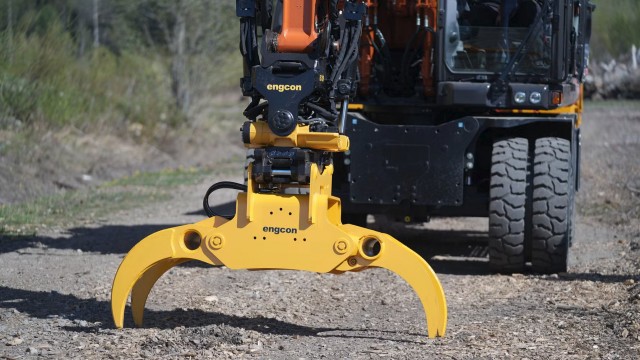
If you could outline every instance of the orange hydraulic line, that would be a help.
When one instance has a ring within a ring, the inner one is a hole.
[[[407,16],[409,13],[409,8],[407,2],[407,0],[387,0],[389,4],[388,6],[393,8],[394,13],[397,15]]]
[[[317,0],[283,0],[282,30],[277,39],[277,52],[310,52],[312,43],[317,39],[318,35],[315,27],[316,19],[316,4]]]
[[[433,61],[432,61],[434,41],[434,34],[430,32],[427,32],[425,39],[423,59],[421,67],[421,72],[425,96],[435,96],[435,89],[433,75]],[[437,12],[438,0],[417,0],[417,4],[416,4],[418,12],[424,14],[430,28],[436,30],[437,28]]]
[[[372,42],[375,36],[374,32],[372,28],[364,28],[361,38],[359,66],[360,74],[361,76],[358,91],[365,96],[369,94],[369,87],[371,79],[374,53],[374,48]],[[366,26],[371,20],[371,16],[376,17],[377,15],[378,0],[364,0],[364,2],[367,6],[368,12],[368,20]]]

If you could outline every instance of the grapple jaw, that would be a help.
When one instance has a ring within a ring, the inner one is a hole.
[[[163,230],[150,235],[135,246],[126,256],[117,271],[112,290],[112,312],[116,327],[123,328],[124,312],[129,293],[135,325],[141,326],[146,299],[156,281],[169,269],[185,261],[198,260],[214,266],[225,266],[232,269],[285,269],[338,274],[348,271],[359,271],[369,267],[385,268],[397,274],[410,284],[421,300],[426,316],[429,337],[444,336],[447,322],[447,308],[443,289],[435,273],[423,258],[389,235],[352,225],[343,225],[340,221],[341,212],[339,199],[330,196],[332,166],[328,166],[321,175],[314,164],[309,195],[283,195],[254,193],[250,184],[248,193],[240,193],[236,202],[236,216],[230,220],[219,217],[210,218],[196,223]]]

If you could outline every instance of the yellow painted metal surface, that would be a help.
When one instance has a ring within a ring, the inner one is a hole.
[[[261,148],[265,146],[292,147],[300,147],[333,152],[342,152],[349,149],[349,137],[337,133],[311,132],[308,126],[297,126],[292,133],[287,136],[279,136],[272,133],[268,125],[265,121],[257,121],[250,124],[250,143],[246,145],[251,148]]]
[[[196,223],[159,231],[142,240],[125,257],[118,270],[113,284],[112,297],[112,312],[116,327],[123,327],[126,302],[130,293],[134,321],[138,327],[142,325],[144,306],[148,295],[156,281],[169,269],[184,261],[197,260],[216,266],[226,266],[232,269],[286,269],[338,274],[348,271],[358,271],[371,267],[385,268],[397,274],[410,284],[421,300],[425,313],[429,337],[444,336],[447,322],[447,309],[445,295],[436,274],[424,259],[389,235],[353,225],[340,224],[341,211],[340,200],[331,195],[331,176],[334,168],[328,165],[321,174],[313,163],[309,195],[286,195],[258,193],[253,184],[249,183],[249,191],[238,195],[236,206],[236,216],[230,220],[218,217],[210,218]]]

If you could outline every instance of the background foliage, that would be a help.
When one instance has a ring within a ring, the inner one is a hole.
[[[231,0],[0,0],[0,128],[20,124],[43,124],[47,126],[72,125],[82,129],[90,128],[101,122],[108,123],[110,128],[126,127],[133,123],[139,123],[149,129],[158,124],[173,125],[188,120],[197,102],[232,88],[236,92],[241,69],[237,48],[239,31],[234,9],[235,1]],[[592,43],[592,54],[596,61],[628,53],[632,42],[640,47],[640,0],[592,0],[597,5]]]
[[[238,29],[233,0],[9,0],[1,0],[0,5],[0,128],[18,124],[72,125],[83,129],[107,121],[111,127],[125,127],[132,123],[147,125],[162,123],[170,125],[188,119],[197,101],[237,85],[241,70],[237,48]]]
[[[623,54],[629,54],[632,43],[640,48],[640,1],[636,0],[591,0],[596,6],[596,10],[594,16],[592,40],[592,56],[597,60],[604,60],[611,57],[617,57]]]

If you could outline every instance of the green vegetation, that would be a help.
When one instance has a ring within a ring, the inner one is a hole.
[[[34,201],[16,205],[6,205],[0,206],[0,235],[33,235],[40,229],[53,226],[66,226],[92,219],[99,218],[101,214],[106,214],[118,210],[134,208],[146,202],[164,200],[168,198],[167,194],[151,191],[110,191],[110,189],[102,189],[98,191],[83,191],[69,192],[40,198]]]
[[[640,109],[640,100],[590,100],[585,102],[585,107],[587,112],[591,110],[600,109],[627,109],[636,110]]]
[[[179,186],[182,185],[191,185],[203,180],[210,172],[209,170],[192,168],[190,169],[169,169],[164,171],[149,173],[137,173],[132,176],[121,178],[105,184],[105,187],[136,186],[162,188]]]
[[[14,118],[28,124],[43,123],[54,125],[72,125],[83,128],[98,120],[119,123],[123,121],[150,124],[169,121],[178,115],[172,105],[171,94],[163,84],[163,61],[160,57],[134,55],[127,53],[117,56],[103,48],[98,48],[84,58],[76,59],[73,55],[74,45],[69,36],[56,25],[43,36],[15,36],[13,46],[14,61],[5,60],[0,66],[0,107],[5,118]]]
[[[19,125],[73,126],[83,130],[91,129],[101,122],[114,129],[125,129],[130,123],[141,123],[151,133],[155,124],[176,125],[188,120],[194,104],[215,94],[237,86],[241,70],[241,60],[237,51],[238,25],[234,10],[235,2],[231,0],[56,0],[4,0],[0,6],[0,129]],[[592,53],[595,59],[627,53],[632,43],[640,45],[640,34],[637,30],[640,17],[640,3],[636,0],[592,0],[598,6],[594,15]]]
[[[241,71],[237,46],[238,25],[235,17],[233,1],[177,0],[148,0],[131,2],[127,0],[68,0],[50,1],[28,0],[4,0],[0,7],[0,129],[24,125],[40,127],[72,126],[87,131],[103,123],[116,130],[125,130],[130,123],[141,123],[150,133],[157,124],[173,126],[189,120],[191,107],[200,100],[237,86]]]
[[[86,189],[61,193],[39,198],[34,201],[11,205],[0,205],[0,235],[33,234],[42,228],[54,226],[67,226],[98,218],[102,215],[111,213],[115,211],[136,208],[148,203],[162,201],[170,199],[172,190],[175,186],[195,184],[205,180],[213,171],[200,169],[178,169],[151,173],[141,173],[105,184],[97,189]],[[224,165],[220,170],[225,171]]]
[[[615,57],[620,55],[629,53],[632,43],[640,47],[640,11],[640,1],[636,0],[592,0],[596,7],[594,15],[592,39],[592,57],[598,60],[609,55]]]

